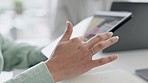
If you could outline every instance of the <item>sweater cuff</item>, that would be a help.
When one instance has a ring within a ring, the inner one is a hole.
[[[11,81],[13,83],[13,82],[16,83],[54,83],[53,77],[52,76],[45,63],[43,62],[42,62],[38,64],[37,65],[32,67],[26,71],[18,75],[9,81]]]

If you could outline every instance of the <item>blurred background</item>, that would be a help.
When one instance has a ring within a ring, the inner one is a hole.
[[[0,33],[8,38],[17,42],[26,42],[31,44],[40,46],[45,45],[50,42],[51,35],[55,35],[52,33],[52,29],[54,29],[53,23],[54,25],[54,19],[56,12],[57,4],[59,4],[59,1],[57,0],[0,0]],[[109,10],[111,5],[112,1],[141,1],[139,2],[145,1],[143,2],[148,1],[148,0],[93,0],[99,2],[98,4],[100,8],[98,9],[103,10]]]
[[[49,22],[50,12],[50,0],[0,0],[0,33],[12,40],[19,42],[27,42],[31,44],[35,44],[38,45],[42,43],[43,44],[47,42],[49,38],[49,25],[47,25],[51,22]]]

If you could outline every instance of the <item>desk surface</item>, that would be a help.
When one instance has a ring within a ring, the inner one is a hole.
[[[104,56],[112,54],[118,54],[118,58],[119,57],[117,61],[114,62],[114,66],[115,64],[116,66],[124,69],[130,72],[131,73],[135,73],[135,70],[138,69],[148,68],[148,49],[144,49],[146,50],[137,50],[129,51],[121,52],[107,53],[101,53],[97,55],[100,56]]]
[[[114,63],[113,61],[112,65],[116,66],[116,67],[124,70],[127,71],[133,75],[137,77],[140,77],[136,75],[135,72],[136,69],[143,69],[148,68],[148,49],[142,49],[144,50],[139,50],[127,51],[121,52],[107,53],[99,53],[95,56],[98,57],[103,56],[107,56],[113,54],[118,54],[118,58]],[[140,78],[140,79],[144,80],[141,78]]]

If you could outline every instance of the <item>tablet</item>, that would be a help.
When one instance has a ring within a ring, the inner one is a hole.
[[[86,38],[89,39],[97,34],[103,33],[106,32],[113,32],[119,28],[119,27],[125,23],[132,17],[132,13],[128,12],[115,12],[111,11],[113,12],[108,11],[110,12],[104,11],[106,12],[96,12],[91,22],[90,23],[89,27],[88,27],[86,32],[85,35]]]
[[[117,12],[98,12],[93,16],[91,16],[81,21],[81,22],[74,26],[73,31],[71,38],[72,38],[84,35],[85,37],[89,38],[95,35],[103,32],[114,31],[120,26],[126,22],[130,19],[132,14],[128,12],[119,12],[121,13]],[[42,52],[47,58],[51,58],[51,55],[54,50],[56,47],[56,46],[59,42],[63,35],[62,35],[59,37],[50,44],[44,48],[43,47]],[[101,28],[96,27],[98,26]]]

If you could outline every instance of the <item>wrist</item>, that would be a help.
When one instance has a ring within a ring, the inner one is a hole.
[[[53,78],[55,82],[60,81],[60,71],[56,64],[56,62],[52,60],[48,60],[44,63],[47,65],[49,71],[50,71]]]

